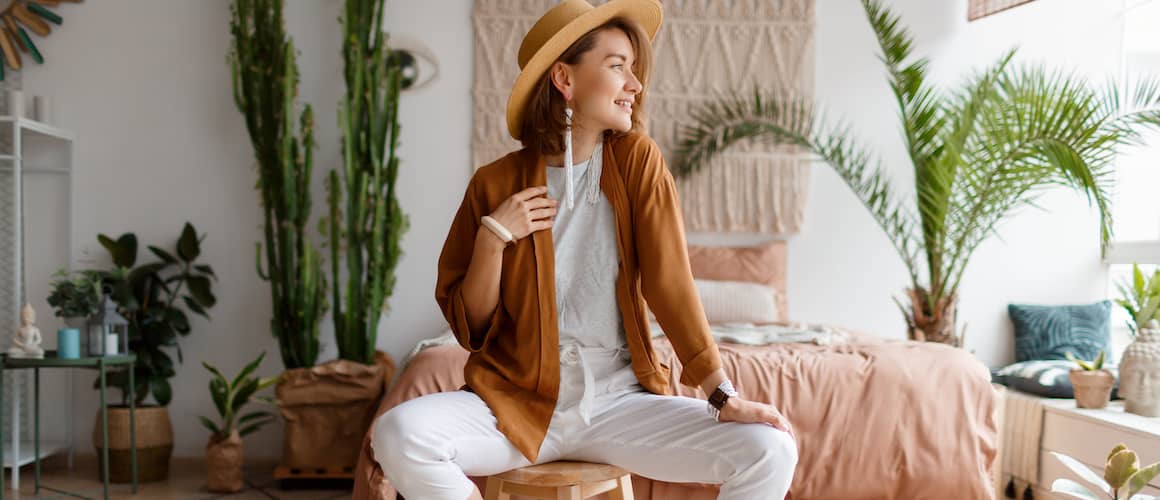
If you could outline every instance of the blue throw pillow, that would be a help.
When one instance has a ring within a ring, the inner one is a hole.
[[[1107,351],[1110,347],[1110,322],[1111,302],[1107,300],[1088,305],[1070,305],[1054,306],[1010,304],[1007,309],[1015,328],[1015,339],[1016,361],[1066,359],[1066,353],[1070,352],[1082,359],[1094,360],[1101,350]]]

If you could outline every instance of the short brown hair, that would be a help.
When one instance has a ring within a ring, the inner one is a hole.
[[[563,135],[566,128],[564,116],[565,103],[562,96],[552,83],[549,70],[539,81],[531,94],[521,126],[521,142],[525,148],[544,154],[558,154],[564,151]],[[632,126],[629,132],[643,131],[646,123],[645,109],[646,93],[652,68],[652,48],[650,39],[644,30],[634,21],[617,17],[590,31],[573,43],[557,61],[576,65],[585,53],[593,49],[598,33],[608,29],[619,29],[625,33],[634,49],[635,55],[633,71],[641,84],[641,90],[636,96],[631,115]]]

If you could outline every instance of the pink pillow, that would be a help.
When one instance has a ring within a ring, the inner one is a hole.
[[[786,241],[776,240],[764,244],[740,247],[688,245],[689,258],[693,276],[698,279],[724,281],[736,281],[762,284],[774,288],[780,320],[788,319],[786,285],[787,252]]]

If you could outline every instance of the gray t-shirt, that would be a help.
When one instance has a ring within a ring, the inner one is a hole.
[[[556,297],[559,336],[562,364],[580,362],[584,368],[583,406],[591,404],[591,398],[605,393],[637,388],[635,376],[631,371],[624,330],[616,295],[616,281],[619,271],[619,260],[614,213],[611,204],[599,189],[597,174],[602,168],[593,168],[593,162],[601,162],[602,144],[599,144],[588,161],[573,165],[574,208],[568,209],[566,201],[566,169],[556,166],[547,166],[548,196],[560,201],[552,230],[555,253]],[[562,380],[562,385],[581,382]]]

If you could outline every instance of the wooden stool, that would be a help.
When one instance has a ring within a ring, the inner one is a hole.
[[[610,492],[610,500],[633,500],[632,488],[630,474],[623,469],[611,465],[569,461],[562,461],[529,466],[488,477],[485,500],[509,500],[512,493],[540,499],[555,500],[579,500],[586,499],[605,492]]]

